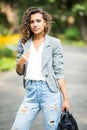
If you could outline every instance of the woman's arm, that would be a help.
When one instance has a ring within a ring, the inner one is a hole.
[[[22,56],[21,56],[18,61],[16,65],[16,72],[20,75],[24,74],[24,65],[22,63]]]
[[[24,65],[28,62],[29,56],[29,51],[26,51],[26,52],[22,54],[22,55],[18,60],[17,64],[16,65],[16,72],[20,75],[24,74]]]
[[[69,111],[70,107],[68,96],[67,92],[66,83],[65,79],[59,79],[58,82],[59,86],[63,96],[63,99],[62,110],[67,109],[65,110]]]
[[[17,64],[16,64],[16,72],[20,75],[24,74],[24,69],[26,68],[24,66],[27,63],[27,58],[29,58],[29,51],[27,51],[24,53],[24,49],[23,49],[23,46],[21,40],[19,40],[19,42],[18,42],[18,46],[17,46],[17,57],[16,57]],[[28,54],[27,53],[28,53]],[[27,56],[28,55],[28,56]]]
[[[66,108],[68,111],[70,107],[69,102],[68,96],[67,92],[68,94],[66,87],[66,82],[64,76],[64,67],[63,52],[62,45],[60,40],[56,40],[53,52],[53,65],[55,76],[58,81],[58,86],[59,86],[63,96],[63,100],[62,109],[63,110]]]

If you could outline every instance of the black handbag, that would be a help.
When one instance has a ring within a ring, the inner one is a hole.
[[[69,111],[64,110],[61,115],[61,117],[60,121],[56,130],[79,130],[77,123],[77,122],[73,116]]]

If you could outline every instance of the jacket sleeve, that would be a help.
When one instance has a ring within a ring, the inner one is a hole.
[[[60,40],[58,39],[56,39],[53,47],[53,64],[52,62],[55,76],[56,79],[64,78],[64,67],[63,54],[62,45]]]
[[[17,54],[16,61],[17,63],[19,58],[20,58],[24,51],[23,48],[21,40],[19,40],[17,48]]]

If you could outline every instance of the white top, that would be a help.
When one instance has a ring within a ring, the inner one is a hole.
[[[32,41],[31,43],[30,50],[29,60],[28,63],[27,70],[26,74],[25,79],[30,80],[44,80],[45,82],[45,79],[43,75],[42,74],[42,53],[44,45],[44,43],[40,45],[40,46],[36,52],[36,49]]]

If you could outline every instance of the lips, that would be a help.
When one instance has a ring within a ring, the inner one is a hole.
[[[40,29],[35,28],[37,29],[34,29],[34,31],[38,31]]]

